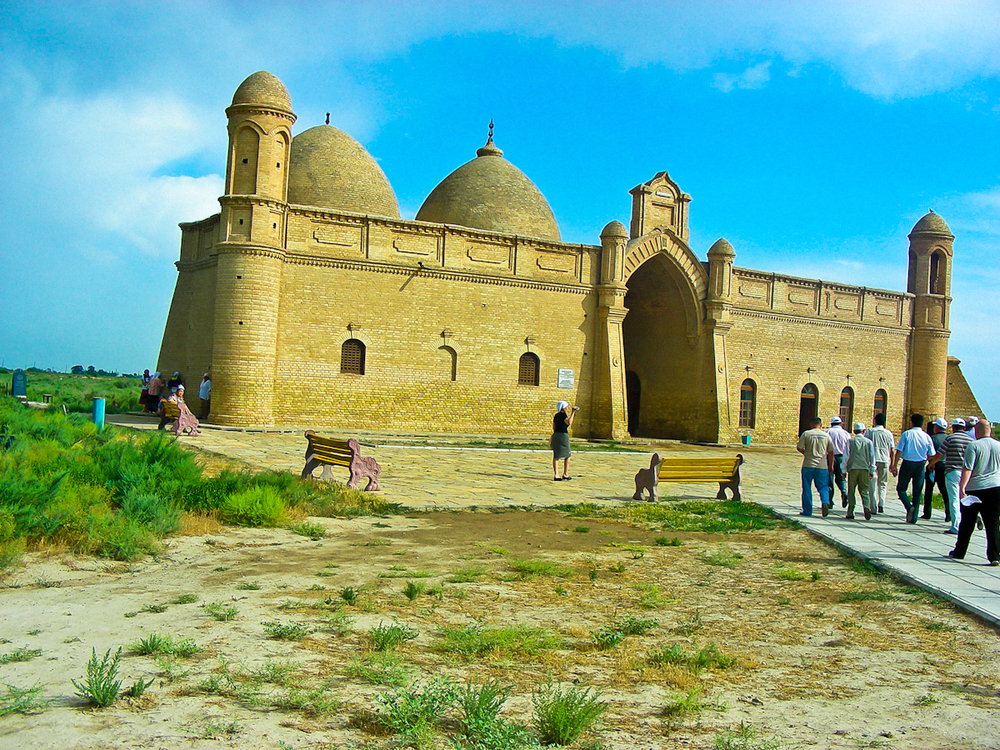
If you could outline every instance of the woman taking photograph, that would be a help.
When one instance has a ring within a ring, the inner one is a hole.
[[[570,480],[569,467],[571,453],[570,448],[569,429],[579,408],[575,406],[571,409],[567,401],[559,401],[557,405],[557,411],[553,418],[553,434],[549,444],[553,452],[553,467],[554,481]],[[561,458],[564,462],[562,476],[558,475],[558,462]]]

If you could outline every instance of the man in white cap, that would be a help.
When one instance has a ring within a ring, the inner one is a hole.
[[[932,504],[933,490],[936,483],[944,501],[946,521],[951,521],[948,503],[948,497],[945,482],[945,465],[940,459],[925,469],[924,505],[922,518],[929,521],[932,517]],[[930,423],[929,433],[934,444],[936,453],[942,453],[942,447],[944,440],[948,437],[947,430],[948,424],[944,418],[940,417]]]
[[[911,428],[902,434],[896,447],[890,472],[898,478],[896,488],[897,494],[906,511],[906,523],[915,524],[920,510],[924,473],[928,461],[936,461],[936,451],[929,435],[923,429],[924,416],[916,413],[911,415]],[[907,487],[912,485],[912,504],[907,495]]]
[[[885,413],[877,413],[874,419],[874,427],[866,432],[866,436],[873,442],[875,449],[876,473],[874,486],[872,491],[873,500],[877,502],[877,513],[884,513],[884,506],[887,492],[889,476],[889,467],[896,442],[893,433],[885,427]]]
[[[836,486],[841,492],[842,507],[847,507],[847,489],[845,480],[844,461],[844,452],[851,435],[842,426],[842,420],[840,416],[833,416],[830,421],[830,427],[827,433],[833,445],[834,455],[833,473]],[[833,499],[833,491],[831,487],[831,504]]]
[[[966,448],[959,491],[962,506],[961,511],[962,515],[955,547],[948,555],[955,559],[964,559],[976,520],[981,514],[986,534],[986,555],[990,565],[995,567],[1000,566],[1000,498],[1000,443],[992,437],[992,424],[984,420],[977,422],[975,429],[976,440]]]
[[[865,426],[862,422],[856,422],[853,426],[854,435],[848,442],[844,455],[844,465],[847,473],[848,497],[847,519],[855,519],[855,491],[860,490],[865,520],[869,520],[878,510],[871,491],[876,468],[875,455],[875,447],[872,441],[864,436]]]
[[[946,501],[949,511],[950,527],[943,533],[948,534],[957,534],[959,526],[959,489],[964,459],[965,448],[974,441],[974,436],[966,431],[966,421],[962,418],[957,418],[952,421],[952,433],[946,437],[939,449],[939,454],[943,460],[945,475],[945,483],[947,492]]]

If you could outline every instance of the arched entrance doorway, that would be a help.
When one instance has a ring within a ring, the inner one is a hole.
[[[704,315],[695,285],[685,269],[665,250],[647,257],[626,280],[628,289],[624,302],[628,312],[622,324],[626,374],[627,417],[630,435],[645,437],[702,440],[716,440],[718,435],[718,411],[713,362],[712,335],[702,336],[699,326]]]
[[[803,388],[800,395],[799,424],[798,435],[811,428],[810,422],[818,413],[818,389],[814,384],[808,383]]]

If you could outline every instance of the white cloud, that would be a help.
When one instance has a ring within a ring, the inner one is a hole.
[[[713,87],[727,93],[737,89],[760,89],[770,81],[770,69],[771,61],[766,61],[748,68],[742,73],[738,75],[723,73],[716,73],[713,78]]]

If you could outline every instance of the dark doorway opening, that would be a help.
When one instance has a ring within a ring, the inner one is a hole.
[[[818,390],[815,385],[809,383],[804,386],[801,392],[800,398],[799,421],[799,435],[811,428],[810,422],[818,413]]]
[[[627,418],[627,428],[630,435],[635,436],[637,432],[639,424],[641,385],[638,375],[632,371],[626,371],[626,378]]]

